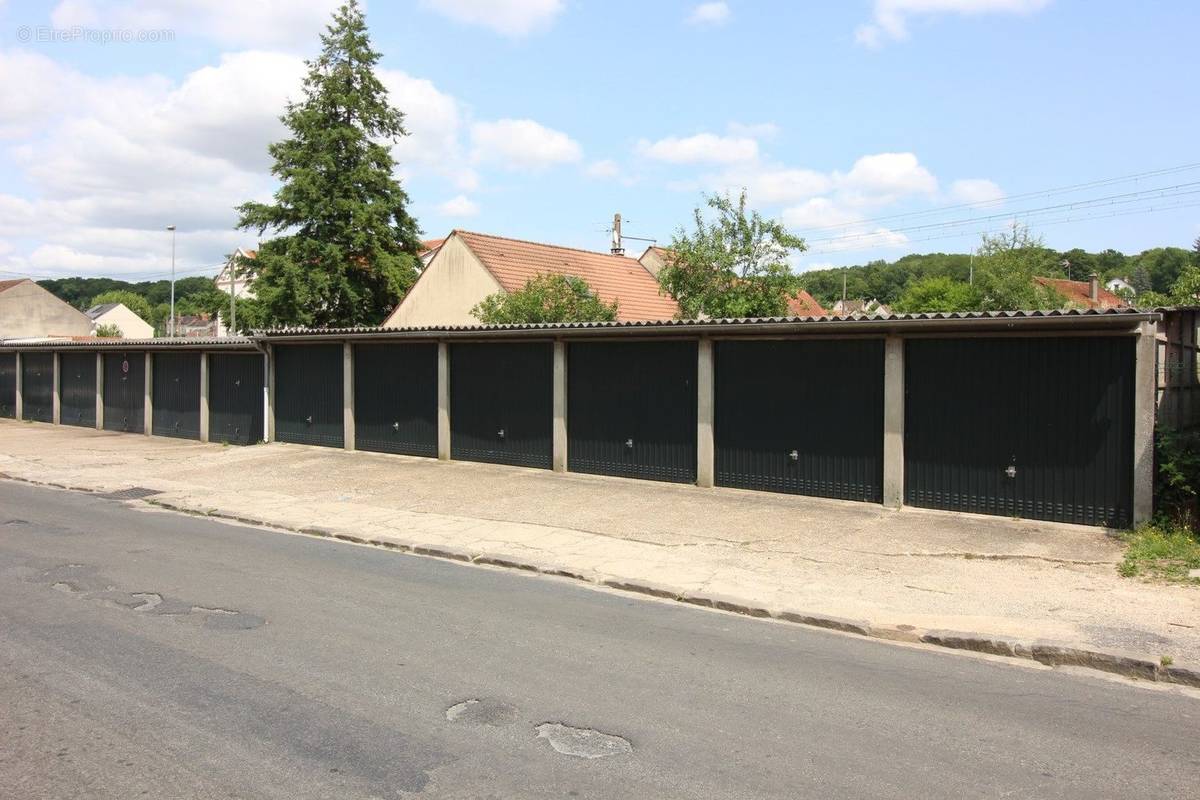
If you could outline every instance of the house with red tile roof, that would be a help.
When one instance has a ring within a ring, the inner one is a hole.
[[[92,320],[85,314],[62,300],[29,278],[11,280],[0,280],[0,339],[83,336],[90,336],[93,330]]]
[[[397,307],[382,324],[386,327],[415,327],[435,325],[471,325],[480,323],[470,312],[485,297],[496,293],[520,291],[535,276],[550,274],[579,277],[584,280],[603,302],[618,304],[618,321],[669,320],[678,314],[678,307],[674,300],[662,292],[654,276],[638,261],[628,257],[459,230],[455,230],[437,246],[418,279]]]
[[[1076,281],[1057,278],[1035,277],[1034,281],[1042,286],[1056,290],[1066,298],[1069,307],[1092,309],[1125,308],[1130,304],[1101,284],[1097,275],[1093,274],[1088,281]]]

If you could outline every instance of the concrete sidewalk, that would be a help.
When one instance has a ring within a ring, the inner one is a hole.
[[[1145,659],[1113,670],[1130,674],[1153,672],[1161,655],[1173,658],[1175,675],[1191,680],[1187,665],[1200,665],[1200,590],[1189,586],[1148,584],[1117,576],[1123,546],[1100,529],[908,509],[897,511],[874,505],[745,491],[696,487],[279,444],[242,448],[0,420],[0,472],[18,479],[102,492],[142,486],[160,492],[149,501],[168,508],[223,516],[302,532],[336,536],[443,556],[562,574],[612,586],[902,640],[953,640],[940,630],[966,632],[1003,640],[992,647],[974,640],[940,643],[1028,655],[1035,641],[1052,641],[1103,653],[1133,653]],[[1040,661],[1095,661],[1086,655],[1055,654],[1043,647]]]

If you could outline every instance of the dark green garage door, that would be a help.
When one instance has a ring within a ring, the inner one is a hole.
[[[1127,526],[1131,521],[1134,340],[1126,337],[1048,338],[983,338],[948,340],[909,340],[906,345],[905,494],[907,504],[998,515],[1098,525]]]
[[[344,443],[343,372],[343,346],[338,344],[275,346],[275,436],[278,441],[323,446],[342,447]]]
[[[105,353],[103,383],[104,405],[104,430],[140,433],[144,431],[145,371],[145,354],[141,352]]]
[[[16,353],[0,353],[0,417],[15,418],[16,379]]]
[[[520,344],[451,344],[451,458],[531,467],[550,468],[552,459],[552,345],[548,343]]]
[[[153,358],[152,381],[153,386],[152,403],[152,431],[153,435],[192,439],[200,439],[200,367],[201,355],[197,353],[154,353]]]
[[[364,450],[426,456],[437,456],[437,345],[433,343],[414,344],[375,344],[355,346],[354,359],[355,421],[355,447]]]
[[[242,445],[251,444],[264,440],[263,423],[263,356],[254,354],[227,354],[211,353],[209,357],[209,441]]]
[[[21,360],[22,368],[22,385],[23,419],[44,422],[53,422],[53,353],[24,353]]]
[[[89,427],[95,427],[96,405],[96,357],[94,353],[68,353],[60,354],[60,420],[62,424]]]
[[[715,343],[715,407],[714,412],[715,478],[717,485],[874,502],[882,502],[883,382],[883,341],[877,340],[719,341]]]
[[[573,343],[568,346],[568,467],[572,471],[681,482],[696,481],[697,342],[682,342]]]

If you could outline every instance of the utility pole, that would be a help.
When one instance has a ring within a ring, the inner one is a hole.
[[[229,335],[232,336],[236,335],[236,313],[235,292],[237,265],[239,256],[236,251],[230,260],[229,268],[230,290],[230,318]]]
[[[174,338],[176,333],[175,298],[176,256],[176,226],[172,224],[165,229],[171,232],[171,262],[172,266],[171,273],[170,296],[170,315],[169,336]]]

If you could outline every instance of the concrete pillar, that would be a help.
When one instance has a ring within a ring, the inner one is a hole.
[[[20,420],[24,419],[23,414],[23,354],[17,351],[15,359],[15,419]]]
[[[438,446],[438,459],[443,460],[451,459],[450,397],[450,368],[448,343],[439,341],[437,358],[438,406],[437,428]]]
[[[554,343],[553,352],[553,416],[552,439],[552,467],[554,471],[563,472],[567,471],[567,382],[566,343],[560,340]]]
[[[1154,440],[1156,387],[1156,322],[1142,322],[1139,327],[1136,345],[1134,379],[1134,429],[1133,522],[1135,526],[1150,520],[1153,516],[1154,472]]]
[[[201,442],[210,442],[209,384],[209,355],[206,351],[200,354],[200,367],[199,432]]]
[[[355,451],[354,384],[354,367],[353,344],[346,341],[343,345],[343,401],[344,449],[348,451]]]
[[[95,428],[102,431],[104,427],[104,353],[96,352],[95,397]]]
[[[714,360],[713,343],[709,338],[699,340],[697,372],[697,485],[701,487],[713,487],[715,480],[715,457],[713,431],[714,409]]]
[[[61,424],[61,354],[54,351],[52,361],[52,423],[57,425]]]
[[[904,403],[905,387],[904,340],[898,336],[888,336],[885,341],[884,381],[883,460],[883,505],[892,508],[900,508],[904,502],[904,426],[905,412]]]
[[[264,405],[265,409],[264,422],[265,428],[264,441],[272,443],[275,439],[275,412],[276,372],[273,345],[266,345],[266,352],[264,356],[264,369],[265,373],[264,388]]]
[[[148,350],[145,354],[144,385],[144,434],[148,436],[152,434],[153,408],[153,355]]]

